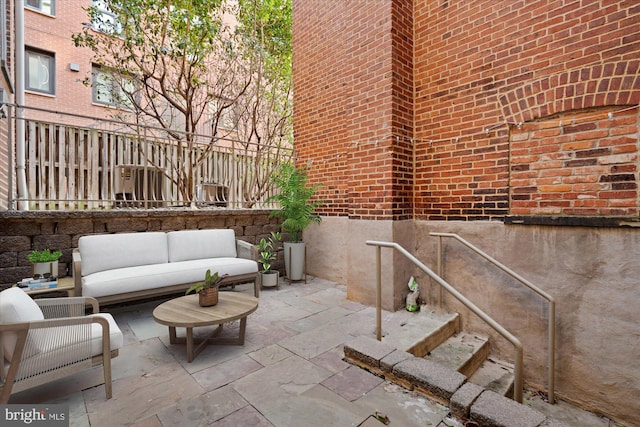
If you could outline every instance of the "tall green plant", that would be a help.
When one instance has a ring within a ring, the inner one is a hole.
[[[280,208],[271,212],[270,217],[276,217],[283,218],[282,227],[283,231],[289,234],[289,240],[293,242],[298,242],[302,241],[302,231],[312,223],[321,223],[321,217],[315,213],[316,208],[323,203],[320,200],[312,201],[315,192],[320,185],[307,186],[307,176],[305,168],[297,168],[292,164],[288,163],[281,166],[279,173],[275,174],[272,178],[277,188],[278,193],[268,200],[275,201],[279,204]]]

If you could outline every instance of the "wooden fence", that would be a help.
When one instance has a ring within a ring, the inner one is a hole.
[[[196,136],[191,143],[180,142],[168,137],[162,137],[158,129],[140,127],[133,131],[117,131],[76,126],[41,120],[25,119],[26,171],[29,207],[33,210],[66,210],[175,207],[182,206],[244,208],[258,208],[273,207],[266,204],[266,200],[272,193],[271,175],[282,161],[290,161],[293,151],[289,148],[260,146],[230,139],[215,139],[205,136]]]

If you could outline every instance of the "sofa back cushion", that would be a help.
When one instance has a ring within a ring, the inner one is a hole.
[[[175,262],[200,259],[224,257],[237,257],[235,235],[234,230],[228,229],[214,229],[210,230],[186,230],[171,232],[167,233],[167,237],[169,250],[169,262]]]
[[[160,232],[143,232],[139,233],[129,233],[94,235],[83,236],[79,238],[78,246],[82,261],[82,275],[85,276],[97,272],[120,268],[164,263],[168,263],[168,253],[166,233]]]
[[[44,316],[39,306],[34,302],[32,298],[21,289],[17,287],[13,287],[0,292],[0,323],[12,323],[38,321],[44,320]],[[18,334],[14,332],[6,332],[0,335],[0,340],[3,348],[5,359],[9,361],[12,358],[17,341]],[[25,359],[35,354],[40,352],[39,344],[29,337],[23,351],[22,359]]]

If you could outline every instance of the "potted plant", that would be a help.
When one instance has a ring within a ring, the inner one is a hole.
[[[279,204],[280,208],[271,212],[270,217],[279,217],[283,219],[281,226],[283,231],[288,234],[288,240],[284,242],[285,262],[286,277],[291,281],[301,281],[305,275],[305,261],[306,249],[305,244],[302,240],[302,231],[311,224],[321,222],[321,217],[315,213],[316,208],[323,202],[319,201],[311,201],[319,185],[307,186],[307,176],[305,168],[297,168],[291,162],[283,165],[278,173],[273,176],[273,180],[277,188],[278,193],[268,199],[271,201],[275,201]]]
[[[28,254],[27,258],[33,265],[33,277],[37,274],[42,275],[47,274],[54,277],[58,276],[58,260],[63,255],[62,252],[57,250],[52,252],[50,249],[45,249],[41,251],[33,250]]]
[[[277,259],[277,250],[278,252],[277,244],[281,239],[281,232],[271,232],[269,239],[262,238],[257,246],[258,253],[259,257],[258,261],[262,266],[262,271],[259,272],[260,276],[260,283],[261,287],[278,287],[278,282],[279,272],[271,269],[272,262]]]
[[[218,289],[220,282],[228,275],[219,276],[219,272],[216,272],[212,275],[209,268],[206,272],[204,281],[193,284],[184,294],[189,294],[195,291],[199,296],[199,305],[204,307],[216,305],[218,302]]]

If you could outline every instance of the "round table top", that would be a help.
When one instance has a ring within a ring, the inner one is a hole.
[[[258,299],[246,293],[227,291],[221,291],[219,294],[219,299],[216,305],[208,307],[201,307],[198,302],[198,294],[193,294],[180,297],[167,301],[161,304],[153,310],[153,316],[154,320],[163,325],[174,327],[189,327],[207,326],[225,323],[244,318],[253,312],[258,308]]]

